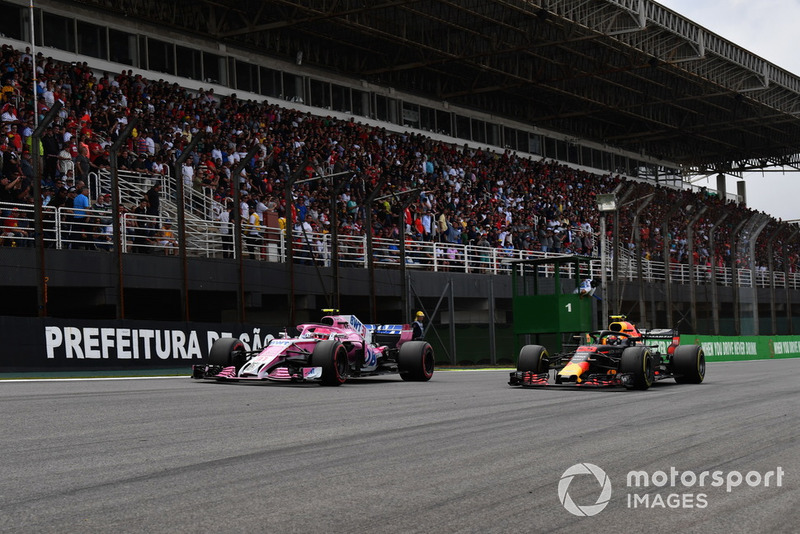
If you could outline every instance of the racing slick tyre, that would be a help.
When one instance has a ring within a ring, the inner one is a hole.
[[[208,356],[208,364],[213,366],[228,367],[234,365],[238,371],[245,363],[245,349],[244,345],[239,339],[233,338],[220,338],[214,342]]]
[[[545,347],[538,345],[524,345],[520,351],[517,364],[517,372],[533,372],[537,374],[545,373],[549,371],[549,356]]]
[[[650,350],[646,347],[629,347],[624,350],[621,357],[619,372],[623,374],[631,374],[631,382],[626,387],[633,389],[646,390],[651,386],[655,379],[654,375],[655,371],[653,358]]]
[[[339,386],[346,381],[349,366],[348,362],[347,349],[337,340],[325,340],[316,344],[313,351],[311,359],[311,366],[322,368],[321,384],[324,386]]]
[[[428,381],[433,376],[435,359],[431,345],[423,341],[409,341],[402,344],[399,350],[398,361],[398,370],[402,379],[406,381]]]
[[[672,370],[675,375],[675,381],[680,384],[699,384],[704,380],[705,372],[705,356],[702,347],[698,345],[683,345],[676,347],[672,359]]]

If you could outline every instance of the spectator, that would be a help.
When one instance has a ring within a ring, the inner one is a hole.
[[[19,123],[19,118],[17,112],[16,106],[11,103],[6,103],[2,108],[2,115],[0,115],[0,120],[5,123]],[[13,86],[13,84],[5,84],[3,89],[4,97],[7,92],[5,89],[6,86]]]
[[[160,155],[157,155],[154,161],[150,170],[151,173],[157,176],[162,176],[166,175],[168,171],[168,167],[164,161],[164,156]]]
[[[65,176],[68,171],[73,171],[74,167],[74,163],[71,155],[69,150],[65,145],[60,151],[57,156],[57,176]]]
[[[111,217],[106,217],[101,219],[97,218],[97,223],[95,227],[94,240],[94,245],[95,249],[100,250],[109,251],[113,249],[113,229]]]
[[[260,259],[261,238],[261,222],[257,212],[254,207],[249,207],[249,212],[247,232],[247,248],[251,258],[256,259]]]
[[[76,191],[79,193],[80,191],[79,186],[80,184],[74,179],[73,169],[70,168],[62,177],[65,184],[68,188],[72,187],[76,187]]]
[[[579,294],[581,299],[587,297],[591,297],[595,295],[596,288],[600,286],[600,281],[592,279],[583,279],[580,284],[572,293]]]
[[[27,240],[29,233],[24,227],[21,219],[19,207],[14,207],[9,212],[3,223],[2,246],[14,247],[25,246]]]
[[[92,207],[93,210],[98,211],[105,211],[111,209],[112,205],[112,201],[111,194],[107,193],[105,194],[99,195],[95,203]]]
[[[146,198],[148,202],[146,213],[147,215],[160,216],[160,199],[162,187],[161,182],[157,182],[152,186],[150,187],[146,193]]]
[[[141,173],[147,173],[148,171],[146,160],[146,155],[143,153],[139,153],[136,157],[131,163],[129,167],[130,171]]]
[[[81,188],[80,193],[75,196],[73,202],[73,233],[77,242],[73,244],[73,248],[89,248],[88,243],[90,241],[89,237],[91,233],[88,222],[89,215],[87,211],[90,207],[89,188],[85,186]]]
[[[3,157],[2,175],[9,177],[22,174],[21,165],[19,161],[18,153],[12,149],[4,152]]]
[[[138,216],[140,216],[136,218],[140,220],[145,220],[144,216],[148,215],[149,206],[149,202],[146,196],[139,200],[139,204],[134,208],[133,213]]]
[[[233,228],[231,218],[233,211],[233,200],[225,201],[223,209],[219,215],[220,227],[220,233],[222,238],[223,250],[223,258],[233,258]]]
[[[194,174],[193,159],[190,155],[182,165],[181,170],[184,192],[184,200],[186,209],[191,209],[189,198],[190,200],[194,181]]]
[[[166,255],[175,255],[178,244],[172,229],[172,224],[171,220],[165,220],[157,237],[158,244],[163,247]]]
[[[424,331],[425,333],[424,324],[425,314],[421,311],[417,311],[415,315],[415,319],[412,325],[412,340],[424,340]]]
[[[153,252],[153,247],[157,245],[155,233],[145,222],[140,216],[134,214],[125,217],[125,222],[127,226],[127,234],[130,238],[132,242],[132,252],[147,254]]]
[[[57,187],[55,194],[51,199],[48,205],[53,208],[59,208],[65,206],[68,196],[68,189],[65,187]]]
[[[0,203],[11,203],[17,201],[17,196],[15,193],[15,189],[22,183],[22,178],[18,172],[16,175],[11,178],[4,174],[0,178]]]

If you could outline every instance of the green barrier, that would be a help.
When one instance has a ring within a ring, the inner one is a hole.
[[[738,361],[764,359],[800,358],[800,336],[732,336],[680,335],[680,341],[682,345],[698,344],[703,346],[708,361]],[[490,351],[488,325],[458,325],[456,329],[457,362],[453,362],[449,349],[449,328],[438,326],[429,332],[426,339],[434,348],[438,365],[476,365],[488,364]],[[519,349],[515,347],[515,334],[510,325],[498,325],[495,336],[497,364],[515,364]],[[670,338],[665,340],[649,340],[648,344],[657,345],[659,352],[665,354],[671,342]],[[559,342],[555,335],[547,336],[543,334],[540,342],[549,349]]]
[[[739,337],[723,336],[681,335],[681,344],[699,344],[703,347],[707,361],[733,361],[767,359],[800,358],[800,336],[743,336]]]

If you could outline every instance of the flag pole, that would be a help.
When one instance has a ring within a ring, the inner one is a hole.
[[[37,69],[36,62],[35,39],[34,8],[34,0],[30,0],[30,29],[31,37],[30,41],[31,49],[32,79],[32,87],[33,91],[32,96],[34,123],[34,128],[35,130],[39,123],[37,104]]]

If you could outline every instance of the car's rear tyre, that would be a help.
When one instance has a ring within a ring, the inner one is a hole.
[[[238,338],[222,338],[216,340],[213,344],[208,356],[208,364],[213,366],[228,367],[233,365],[238,369],[242,367],[246,361],[245,348],[244,344]]]
[[[629,374],[631,378],[630,383],[626,386],[632,389],[645,390],[651,386],[655,378],[655,371],[653,358],[650,350],[646,347],[629,347],[624,350],[621,357],[620,367],[619,371],[623,374]]]
[[[548,372],[549,368],[549,356],[545,347],[538,345],[524,345],[520,351],[517,364],[517,371],[522,372],[533,372],[537,374]]]
[[[431,379],[434,371],[435,360],[433,350],[429,343],[422,341],[409,341],[402,344],[399,350],[398,359],[398,370],[402,379],[406,381],[427,381]]]
[[[348,367],[347,349],[337,340],[325,340],[316,344],[313,351],[311,359],[311,366],[316,367],[320,367],[322,371],[321,384],[325,386],[338,386],[344,383],[347,379]]]
[[[705,374],[705,369],[706,365],[704,352],[701,346],[697,345],[682,345],[675,348],[672,359],[672,370],[675,375],[675,381],[680,384],[698,384],[703,382]]]

